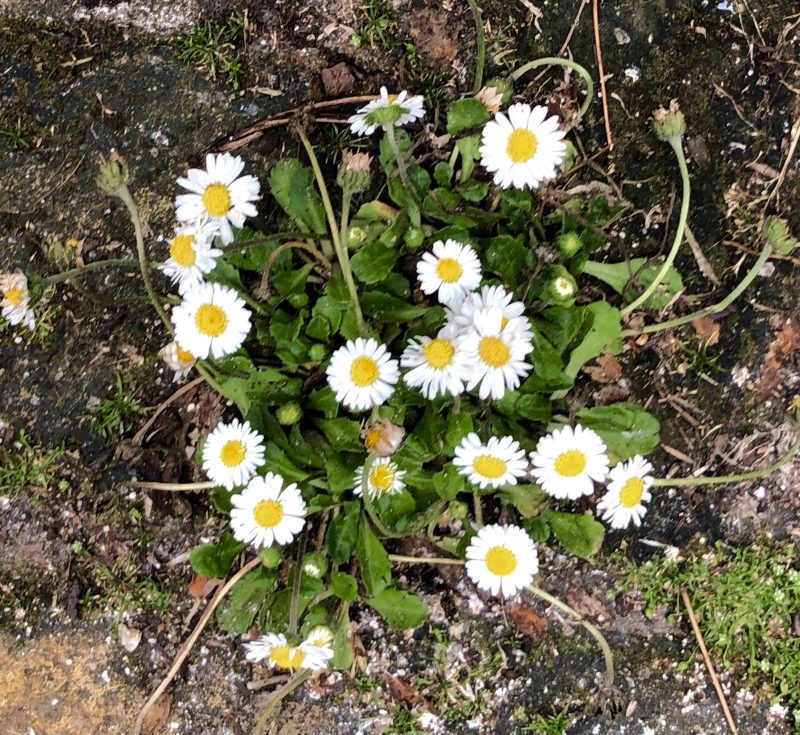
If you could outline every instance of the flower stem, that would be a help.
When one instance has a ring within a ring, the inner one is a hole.
[[[63,272],[47,277],[41,279],[41,283],[44,288],[67,280],[74,277],[79,276],[86,272],[112,267],[135,268],[139,267],[138,260],[128,259],[108,259],[90,263],[80,267],[73,268]]]
[[[388,556],[390,560],[397,563],[420,564],[425,563],[429,564],[452,565],[464,565],[464,561],[460,559],[437,557],[418,557],[389,554]]]
[[[349,187],[345,186],[342,190],[342,198],[340,220],[339,239],[344,248],[347,241],[347,235],[349,220],[352,193]]]
[[[477,94],[482,87],[485,62],[485,37],[481,12],[477,4],[476,0],[466,0],[473,14],[476,36],[476,53],[475,72],[473,86],[473,94]]]
[[[556,57],[544,57],[527,63],[515,70],[510,76],[515,81],[532,69],[543,66],[556,65],[560,65],[576,71],[583,79],[587,87],[586,98],[578,113],[578,117],[574,124],[577,125],[585,114],[593,99],[594,89],[594,83],[591,76],[587,70],[582,66],[573,61]]]
[[[345,280],[356,317],[359,333],[366,336],[367,330],[364,321],[350,265],[348,254],[344,244],[339,235],[339,231],[328,191],[319,163],[312,146],[304,132],[298,128],[297,132],[309,158],[320,192],[332,237],[337,258]]]
[[[688,217],[691,190],[688,170],[682,145],[682,140],[680,136],[669,138],[669,142],[673,149],[677,158],[682,180],[682,201],[678,225],[673,244],[661,268],[649,286],[631,303],[621,309],[621,315],[625,316],[646,302],[663,280],[673,263],[683,240]]]
[[[394,125],[390,124],[384,127],[387,140],[394,156],[399,176],[403,186],[410,200],[409,215],[413,226],[419,227],[421,223],[418,198],[410,180],[406,166],[404,156],[400,149],[396,139]]]
[[[168,483],[139,481],[129,482],[124,484],[131,487],[145,489],[150,489],[164,491],[188,491],[190,492],[215,488],[218,483],[207,481],[192,483]]]
[[[268,703],[260,713],[253,731],[253,735],[262,735],[265,731],[266,726],[270,716],[282,700],[310,677],[312,672],[308,670],[300,670],[279,689],[273,694]]]
[[[561,600],[551,595],[535,585],[528,585],[527,590],[558,608],[580,623],[597,641],[602,651],[605,662],[605,673],[601,689],[607,694],[611,691],[614,679],[614,668],[613,655],[610,646],[600,631],[570,606]]]
[[[621,331],[621,337],[628,337],[658,332],[689,323],[699,318],[723,311],[741,295],[755,278],[769,258],[773,250],[771,245],[766,244],[756,262],[733,291],[724,299],[716,304],[696,312],[661,323],[649,325],[640,329],[629,329]]]
[[[257,297],[261,299],[265,299],[269,297],[270,290],[269,279],[271,269],[277,257],[288,249],[300,249],[310,254],[317,259],[329,275],[332,268],[330,260],[321,252],[311,244],[297,240],[290,240],[277,247],[270,255],[265,265],[263,270],[261,283],[256,290]]]
[[[653,480],[653,486],[668,486],[672,487],[720,484],[727,484],[764,477],[778,470],[792,458],[800,448],[800,434],[787,452],[775,463],[762,469],[740,474],[723,476],[703,477],[703,476],[673,479],[665,478],[658,478]]]

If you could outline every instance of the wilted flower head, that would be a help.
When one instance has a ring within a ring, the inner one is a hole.
[[[23,324],[31,330],[35,328],[35,320],[33,311],[29,306],[29,295],[27,277],[20,271],[13,273],[0,274],[0,291],[2,295],[0,302],[0,309],[2,314],[12,325]]]
[[[110,159],[100,158],[99,171],[96,180],[97,186],[105,193],[111,196],[115,196],[120,187],[127,184],[129,172],[127,163],[118,153],[112,152]]]
[[[494,114],[500,110],[503,102],[503,96],[496,86],[484,86],[475,97],[484,104],[490,113]]]
[[[372,160],[372,156],[367,153],[346,150],[343,154],[338,173],[337,180],[338,185],[343,189],[348,189],[352,192],[356,193],[365,191],[369,187],[370,179],[370,171]]]
[[[678,100],[672,99],[668,109],[662,107],[653,112],[653,128],[656,135],[660,140],[665,141],[680,139],[684,134],[686,130],[685,118],[679,107]]]
[[[393,455],[399,447],[405,435],[405,429],[384,418],[378,418],[362,430],[362,437],[367,452],[378,457],[385,457]]]

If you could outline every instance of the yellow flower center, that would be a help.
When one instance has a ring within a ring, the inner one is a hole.
[[[620,492],[620,503],[624,508],[629,509],[639,505],[644,491],[644,481],[638,477],[632,477],[627,480]]]
[[[188,267],[194,264],[196,259],[196,254],[193,245],[195,237],[191,235],[177,235],[173,240],[170,249],[170,256],[174,262],[183,267]]]
[[[453,283],[457,282],[463,273],[463,269],[460,263],[454,259],[450,258],[441,258],[436,265],[436,272],[441,281],[445,283]]]
[[[227,467],[238,467],[244,461],[246,454],[246,449],[243,443],[239,440],[229,440],[222,448],[220,452],[220,458],[223,464]]]
[[[206,336],[214,338],[218,337],[224,333],[228,325],[228,317],[223,309],[213,304],[203,304],[198,309],[195,316],[195,325],[200,333]]]
[[[5,299],[15,306],[18,307],[23,304],[26,293],[26,289],[20,288],[12,288],[5,292]]]
[[[394,484],[395,474],[393,470],[387,464],[379,464],[372,471],[369,479],[371,486],[380,492],[385,492],[390,490]]]
[[[555,286],[559,293],[564,294],[570,293],[572,289],[570,282],[564,278],[558,278],[555,283]]]
[[[505,329],[508,324],[510,320],[507,316],[503,315],[501,318],[501,332]]]
[[[394,104],[398,97],[399,96],[395,94],[391,94],[387,97],[389,105],[390,104]]]
[[[284,511],[282,506],[278,501],[272,500],[265,500],[260,502],[254,507],[253,514],[255,522],[262,528],[274,528],[281,522],[284,516]]]
[[[180,362],[194,362],[196,358],[192,353],[182,348],[176,344],[176,356]]]
[[[554,466],[555,471],[560,475],[566,477],[575,477],[583,472],[587,463],[587,458],[584,452],[577,450],[569,450],[557,456]]]
[[[507,470],[507,463],[500,459],[491,455],[480,455],[473,460],[473,468],[476,473],[484,477],[491,479],[496,479],[503,476]]]
[[[518,562],[515,554],[504,546],[496,546],[489,549],[485,558],[486,566],[491,573],[497,576],[506,576],[512,573],[516,569]]]
[[[368,450],[374,449],[381,441],[383,435],[381,429],[370,429],[367,433],[364,440],[365,446]]]
[[[379,376],[379,369],[376,361],[371,358],[362,356],[357,358],[351,363],[350,374],[351,381],[358,387],[363,388],[369,386],[376,382]]]
[[[202,202],[206,211],[213,217],[223,217],[228,213],[231,207],[231,198],[229,190],[225,185],[219,183],[215,183],[208,186],[202,194]]]
[[[500,338],[494,337],[483,337],[480,341],[478,350],[479,355],[483,362],[493,368],[499,368],[503,367],[509,363],[511,356],[509,348]]]
[[[440,338],[436,338],[426,345],[423,350],[426,361],[432,368],[440,369],[450,365],[455,351],[451,343],[446,340]]]
[[[269,658],[272,663],[277,666],[284,669],[293,669],[297,668],[303,663],[305,656],[300,648],[287,645],[273,647],[270,651]]]
[[[506,149],[507,154],[514,164],[524,163],[530,161],[536,153],[538,146],[537,138],[531,131],[524,128],[514,129],[508,139]]]

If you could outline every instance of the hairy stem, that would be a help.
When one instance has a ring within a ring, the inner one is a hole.
[[[256,294],[258,298],[264,299],[268,298],[270,291],[269,279],[272,266],[279,255],[289,249],[300,249],[316,258],[329,274],[332,268],[332,264],[330,260],[317,249],[306,242],[292,240],[283,243],[271,253],[264,267],[260,284],[256,290]]]
[[[127,259],[108,259],[87,264],[47,277],[41,279],[42,286],[47,287],[81,275],[86,272],[112,267],[135,268],[139,267],[139,260]]]
[[[464,561],[460,559],[439,557],[418,557],[389,554],[388,556],[390,560],[397,563],[420,564],[425,563],[429,564],[450,565],[464,565]]]
[[[579,74],[585,82],[587,88],[586,93],[586,99],[579,110],[577,119],[574,124],[577,125],[583,117],[588,109],[593,99],[594,91],[594,83],[591,76],[586,68],[573,61],[556,57],[544,57],[527,63],[515,70],[510,76],[515,81],[532,69],[543,66],[560,65],[571,69]]]
[[[466,0],[473,15],[475,27],[476,39],[476,51],[475,72],[473,86],[473,94],[477,94],[482,87],[485,62],[485,37],[481,12],[476,1],[477,0]]]
[[[184,491],[191,492],[215,488],[217,483],[210,481],[205,481],[193,483],[166,483],[142,481],[126,482],[124,484],[132,488],[150,489],[162,491]]]
[[[399,176],[403,186],[410,200],[409,216],[414,226],[419,228],[421,221],[419,206],[420,203],[409,177],[405,162],[405,158],[398,145],[393,124],[390,124],[384,127],[387,140],[394,156]]]

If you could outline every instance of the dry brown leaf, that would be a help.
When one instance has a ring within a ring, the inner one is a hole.
[[[622,368],[617,358],[612,353],[605,353],[596,359],[596,365],[584,367],[583,371],[587,373],[594,382],[605,384],[617,381],[622,377]]]
[[[197,600],[205,600],[209,593],[221,583],[220,579],[208,578],[198,574],[194,573],[191,581],[188,586],[188,592]]]
[[[692,325],[698,337],[705,342],[707,346],[713,346],[719,341],[720,335],[720,324],[708,316],[703,316],[692,321]]]
[[[142,735],[155,735],[166,723],[170,713],[173,696],[171,692],[167,692],[158,699],[147,712],[143,720],[141,729]]]
[[[408,704],[412,706],[423,706],[429,709],[429,704],[425,698],[414,688],[404,682],[400,679],[388,673],[382,673],[382,679],[387,689],[389,696],[396,702]]]
[[[800,348],[800,315],[796,314],[786,318],[781,329],[771,344],[763,365],[757,387],[758,395],[763,399],[774,395],[783,383],[779,372],[785,361],[792,357]]]
[[[541,616],[532,609],[520,603],[515,603],[510,607],[508,611],[514,624],[519,631],[525,635],[536,641],[540,640],[547,631],[549,627],[549,623],[547,619]]]

